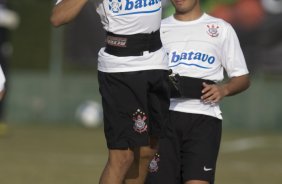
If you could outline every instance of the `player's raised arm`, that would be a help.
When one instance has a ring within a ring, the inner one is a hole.
[[[53,26],[57,27],[67,23],[74,19],[80,11],[85,4],[86,4],[88,0],[58,0],[52,11],[52,16],[51,14],[50,20]]]

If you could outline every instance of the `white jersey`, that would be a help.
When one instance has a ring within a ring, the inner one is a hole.
[[[1,92],[5,89],[5,85],[6,79],[2,69],[0,65],[0,92]]]
[[[141,33],[150,33],[156,31],[160,28],[161,18],[161,0],[144,0],[140,1],[132,0],[103,0],[103,2],[98,6],[97,11],[101,18],[101,21],[105,30],[116,34],[129,35]],[[163,48],[155,52],[151,53],[146,53],[142,56],[117,57],[109,54],[104,51],[105,48],[102,48],[99,53],[98,62],[98,70],[105,72],[123,72],[144,70],[159,69],[168,69],[168,61]]]
[[[160,28],[161,18],[161,0],[142,0],[138,1],[134,0],[104,0],[97,6],[97,13],[101,16],[101,21],[105,30],[117,34],[126,35],[130,35],[140,33],[150,33],[155,31]]]
[[[161,30],[161,39],[166,50],[169,56],[169,66],[173,71],[173,72],[183,76],[206,79],[216,82],[221,82],[224,78],[224,70],[225,70],[229,78],[248,74],[248,70],[245,61],[236,33],[230,24],[220,19],[204,14],[199,19],[192,21],[179,21],[174,18],[174,16],[170,16],[162,21]],[[197,99],[171,99],[170,111],[171,110],[190,113],[203,114],[222,119],[221,112],[218,104],[206,104]]]

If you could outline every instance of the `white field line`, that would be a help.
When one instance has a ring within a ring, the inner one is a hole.
[[[261,148],[266,147],[268,146],[268,142],[267,138],[263,137],[253,137],[251,138],[244,138],[230,141],[226,141],[222,142],[221,147],[221,151],[222,153],[239,152],[249,150],[256,148]]]
[[[97,154],[82,154],[62,153],[35,151],[32,152],[28,151],[23,151],[19,152],[15,152],[11,154],[10,153],[10,157],[14,157],[15,159],[14,160],[22,161],[26,161],[28,162],[32,159],[34,163],[42,163],[42,162],[50,164],[63,164],[67,163],[81,165],[96,165],[101,163],[104,159],[106,163],[107,155]],[[31,158],[30,154],[34,154],[35,155]]]

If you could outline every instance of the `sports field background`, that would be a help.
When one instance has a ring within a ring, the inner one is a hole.
[[[6,104],[6,122],[8,126],[8,132],[6,136],[0,138],[0,184],[97,184],[99,176],[106,161],[107,153],[102,126],[92,129],[84,128],[75,116],[76,109],[86,101],[92,100],[100,102],[96,73],[96,59],[94,54],[99,46],[91,44],[96,38],[89,39],[85,36],[101,30],[96,30],[100,25],[92,28],[90,22],[95,20],[85,20],[85,16],[90,17],[91,7],[86,8],[74,23],[59,29],[52,28],[49,22],[52,0],[8,0],[11,5],[20,15],[21,23],[18,29],[12,32],[11,37],[14,52],[10,61],[9,88]],[[282,178],[282,84],[282,65],[281,14],[271,16],[267,14],[267,18],[275,17],[256,32],[244,37],[241,41],[251,73],[252,85],[246,92],[233,97],[225,98],[222,104],[223,118],[223,138],[219,158],[216,178],[217,184],[282,184]],[[232,4],[237,0],[204,0],[206,7],[213,7],[215,3]],[[261,35],[260,43],[253,42],[254,38],[246,39],[258,32],[269,33]],[[278,31],[280,36],[272,38]]]
[[[86,129],[81,127],[73,126],[11,126],[9,135],[5,138],[0,140],[0,184],[76,184],[80,183],[87,184],[97,184],[99,176],[106,161],[107,155],[102,129]],[[281,133],[265,132],[251,132],[247,131],[233,132],[224,131],[216,176],[218,184],[282,184],[282,138]]]

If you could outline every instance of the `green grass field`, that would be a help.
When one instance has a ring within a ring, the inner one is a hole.
[[[8,136],[0,138],[0,184],[98,184],[98,179],[107,158],[107,150],[102,129],[85,129],[80,127],[44,126],[14,126],[10,127]],[[282,184],[282,137],[281,133],[260,133],[224,132],[219,158],[216,178],[217,184]]]

